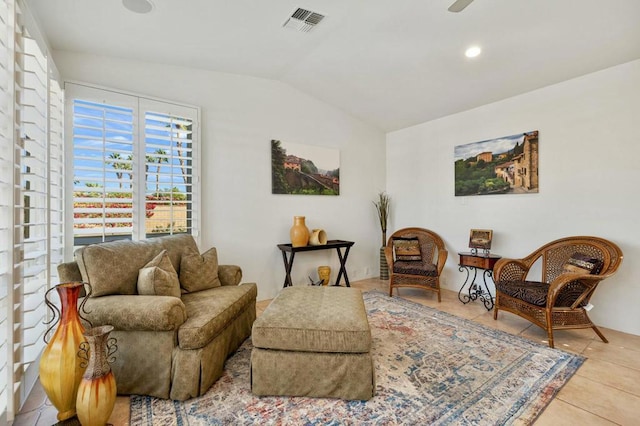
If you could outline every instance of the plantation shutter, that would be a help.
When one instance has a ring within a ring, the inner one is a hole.
[[[11,143],[12,193],[10,197],[12,212],[11,237],[12,267],[11,286],[13,311],[11,335],[6,340],[12,345],[11,360],[12,365],[10,409],[20,405],[26,398],[38,376],[38,360],[44,346],[43,338],[46,330],[47,309],[44,300],[45,293],[57,280],[55,263],[61,260],[61,243],[63,236],[59,215],[57,226],[51,224],[52,210],[57,205],[59,213],[62,202],[62,145],[51,145],[50,128],[56,122],[50,120],[50,115],[54,109],[61,111],[60,92],[57,98],[51,96],[51,89],[56,90],[53,81],[53,65],[37,42],[30,34],[25,24],[28,17],[22,11],[20,2],[15,2],[13,16],[15,25],[13,33],[14,52],[13,93],[14,116]],[[14,417],[11,410],[8,417]]]
[[[71,130],[73,141],[73,205],[72,210],[74,214],[73,224],[74,246],[126,238],[130,239],[133,231],[134,212],[133,193],[134,158],[135,110],[131,99],[111,94],[107,97],[100,91],[83,87],[84,97],[73,99],[71,107],[73,124]]]
[[[22,24],[22,15],[18,12],[15,36],[16,54],[16,113],[17,134],[14,139],[15,159],[14,176],[15,188],[13,201],[14,205],[14,288],[18,289],[14,301],[14,309],[18,316],[15,326],[14,349],[16,376],[20,383],[20,400],[24,399],[31,385],[37,378],[38,366],[34,364],[44,346],[43,337],[46,327],[44,323],[47,312],[44,300],[45,293],[49,287],[50,275],[48,251],[49,247],[49,227],[48,223],[49,189],[48,104],[48,60]]]
[[[193,233],[194,161],[194,123],[197,118],[197,109],[142,99],[140,106],[144,113],[144,138],[146,189],[145,233],[147,237],[179,233]]]
[[[11,389],[13,382],[13,359],[12,343],[13,318],[8,314],[12,311],[13,299],[12,247],[13,205],[13,111],[14,107],[13,94],[13,32],[10,21],[13,15],[13,11],[8,2],[0,2],[0,9],[0,424],[6,424],[9,418],[7,411],[12,411],[13,403],[13,394]]]
[[[49,196],[48,219],[50,240],[49,253],[50,282],[54,285],[58,283],[57,265],[64,261],[64,175],[65,168],[64,163],[64,94],[59,82],[50,75],[49,82],[49,94],[48,113],[49,127],[48,131],[49,141]]]
[[[199,112],[196,108],[124,94],[76,83],[66,83],[65,90],[67,108],[73,112],[66,115],[70,156],[67,161],[73,164],[73,184],[67,186],[74,195],[67,203],[68,211],[74,214],[72,233],[74,247],[99,242],[120,239],[139,239],[177,233],[189,233],[197,237],[197,176],[197,125]]]
[[[43,339],[47,312],[44,302],[44,294],[57,279],[55,264],[61,261],[63,232],[62,207],[63,188],[62,103],[63,94],[54,77],[54,65],[47,57],[46,52],[30,34],[26,24],[34,26],[34,22],[22,8],[22,1],[8,0],[0,3],[0,424],[11,423],[17,410],[25,400],[38,376],[38,360],[44,345]]]

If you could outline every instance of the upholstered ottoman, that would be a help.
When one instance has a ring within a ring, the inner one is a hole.
[[[251,389],[255,395],[278,395],[340,398],[352,400],[368,400],[374,395],[375,385],[374,369],[371,353],[371,335],[361,292],[357,289],[337,287],[294,286],[283,289],[255,322],[252,331],[253,350],[251,356]]]

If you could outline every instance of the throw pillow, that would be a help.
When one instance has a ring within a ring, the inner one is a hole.
[[[181,297],[180,284],[176,271],[173,266],[166,249],[162,251],[142,268],[139,271],[137,285],[138,294],[143,295],[151,295]]]
[[[598,274],[603,266],[603,262],[599,259],[593,257],[586,254],[577,252],[572,255],[563,266],[563,271],[569,273],[592,274]]]
[[[191,249],[183,252],[180,264],[180,284],[185,293],[189,293],[221,286],[218,276],[218,263],[217,252],[215,248],[212,248],[201,255],[198,252]]]
[[[395,260],[400,261],[421,261],[422,259],[419,242],[418,238],[414,237],[397,237],[393,239],[393,244],[395,256]]]

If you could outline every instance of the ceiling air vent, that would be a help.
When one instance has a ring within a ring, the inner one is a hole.
[[[321,14],[304,9],[298,8],[287,20],[282,27],[295,29],[302,32],[307,32],[309,31],[322,20],[325,16]]]

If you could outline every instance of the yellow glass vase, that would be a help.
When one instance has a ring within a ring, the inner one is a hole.
[[[85,366],[81,365],[82,361],[77,355],[78,349],[84,340],[84,328],[80,320],[77,307],[78,297],[84,284],[80,282],[72,282],[57,285],[46,293],[45,298],[48,307],[61,317],[57,328],[44,350],[39,365],[40,381],[45,392],[51,402],[58,411],[57,418],[61,421],[71,418],[76,414],[76,398],[78,387],[83,375]],[[57,290],[61,303],[61,311],[48,299],[49,292]]]
[[[78,390],[76,403],[78,419],[83,426],[101,426],[106,425],[115,405],[117,391],[115,377],[110,367],[109,358],[115,351],[117,347],[114,338],[109,339],[109,333],[113,330],[113,326],[105,325],[93,328],[84,333],[87,340],[81,347],[79,354],[88,364]]]

